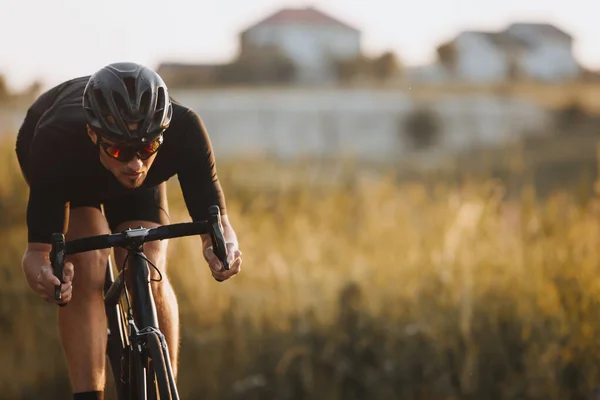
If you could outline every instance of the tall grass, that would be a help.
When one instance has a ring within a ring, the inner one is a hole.
[[[525,186],[516,198],[508,200],[503,183],[492,179],[463,180],[458,184],[399,184],[392,175],[341,179],[341,184],[328,186],[298,182],[288,185],[251,186],[240,168],[223,164],[220,172],[228,198],[228,213],[238,233],[244,257],[243,272],[230,281],[218,284],[210,276],[195,238],[172,240],[169,245],[169,274],[179,298],[182,328],[180,387],[184,399],[583,399],[600,385],[600,319],[599,241],[600,237],[600,198],[593,194],[585,201],[566,191],[539,200],[531,187]],[[19,267],[25,243],[24,214],[27,190],[19,177],[10,142],[2,146],[0,190],[3,248],[0,258],[0,333],[4,349],[0,353],[0,398],[66,398],[69,389],[56,329],[56,308],[37,300],[26,286]],[[172,221],[188,220],[175,179],[170,184]]]

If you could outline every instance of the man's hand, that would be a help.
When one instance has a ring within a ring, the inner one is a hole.
[[[61,300],[56,300],[54,297],[54,288],[60,284],[61,284],[58,278],[53,273],[52,265],[43,265],[40,269],[33,287],[34,290],[41,298],[50,303],[59,304],[66,304],[72,299],[72,281],[74,274],[74,265],[70,262],[65,262],[63,273],[63,282],[61,289]]]
[[[241,259],[242,252],[237,248],[235,243],[230,242],[226,243],[227,253],[227,259],[230,266],[230,270],[225,270],[223,264],[214,253],[212,246],[208,247],[204,252],[204,256],[206,260],[214,278],[219,281],[223,281],[228,279],[240,272],[241,268],[242,258]]]

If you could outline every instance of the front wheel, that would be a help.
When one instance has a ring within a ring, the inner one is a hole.
[[[148,353],[149,363],[147,370],[148,400],[177,400],[178,398],[177,393],[171,394],[171,384],[168,369],[166,364],[163,350],[160,339],[156,333],[153,332],[146,335],[146,345]]]

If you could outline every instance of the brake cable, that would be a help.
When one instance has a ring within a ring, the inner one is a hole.
[[[159,278],[157,279],[150,279],[151,282],[158,282],[162,281],[163,277],[161,272],[155,264],[141,252],[134,253],[141,257],[145,260],[155,269],[159,276]],[[128,257],[129,257],[129,252],[128,252],[125,258],[122,266],[122,270],[125,270]]]

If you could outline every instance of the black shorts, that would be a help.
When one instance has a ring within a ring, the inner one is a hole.
[[[72,209],[85,206],[94,207],[102,211],[102,206],[110,229],[114,232],[119,225],[125,222],[137,220],[153,222],[163,225],[169,223],[168,209],[166,191],[166,181],[155,187],[140,190],[102,203],[98,202],[71,202],[69,206]],[[36,110],[34,106],[29,112],[17,135],[16,150],[17,158],[25,179],[29,184],[28,161],[30,148],[35,132],[35,128],[40,115],[36,115]]]
[[[126,195],[100,203],[80,202],[70,202],[70,209],[81,207],[94,207],[102,211],[103,206],[105,216],[112,232],[116,231],[120,224],[129,221],[145,221],[154,222],[163,225],[168,224],[170,220],[168,213],[168,209],[166,195],[166,182],[156,187],[139,190],[131,194]],[[135,228],[133,225],[124,228]]]

